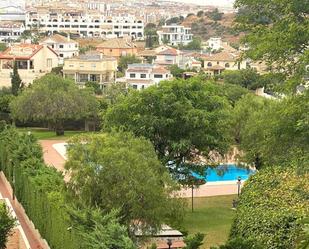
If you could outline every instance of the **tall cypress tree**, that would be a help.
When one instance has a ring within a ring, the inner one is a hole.
[[[18,72],[17,64],[18,63],[14,62],[14,66],[13,73],[11,81],[12,90],[12,94],[16,96],[18,95],[18,92],[22,85],[22,82]]]

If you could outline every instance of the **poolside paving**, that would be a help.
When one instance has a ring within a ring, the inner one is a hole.
[[[238,187],[236,181],[228,181],[230,182],[212,183],[208,183],[199,187],[199,188],[194,189],[194,196],[197,197],[215,196],[222,195],[233,195],[238,193]],[[65,173],[64,165],[66,160],[54,149],[53,145],[66,142],[63,140],[40,140],[40,143],[43,149],[43,152],[45,163],[56,168],[58,170]],[[191,197],[191,188],[187,189],[183,189],[178,193],[184,197]],[[65,180],[68,181],[69,177],[68,175],[65,175]]]

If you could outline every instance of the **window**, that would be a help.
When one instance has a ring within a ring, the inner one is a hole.
[[[228,64],[227,62],[225,65],[226,68],[229,68],[230,66],[229,62]]]
[[[219,61],[217,61],[217,65],[219,65]]]
[[[136,74],[135,73],[131,73],[130,76],[130,78],[135,78],[136,76]]]
[[[52,67],[52,59],[47,59],[47,67],[50,68]]]
[[[141,88],[144,89],[145,87],[143,84]]]
[[[64,48],[64,45],[59,45],[59,48]]]
[[[208,67],[212,67],[212,63],[210,62],[208,62],[207,65]]]
[[[141,76],[140,74],[141,78],[146,78],[146,74],[141,74]]]
[[[132,85],[133,89],[137,89],[137,85]]]
[[[59,54],[59,55],[62,59],[64,56],[63,54]]]
[[[163,78],[163,75],[161,74],[154,74],[154,78]]]
[[[71,67],[71,68],[75,66],[72,64],[70,64],[69,67]]]
[[[80,64],[80,68],[83,68],[84,66],[84,64]]]
[[[96,68],[96,64],[91,64],[92,68]]]
[[[111,52],[114,50],[110,49],[110,53]]]

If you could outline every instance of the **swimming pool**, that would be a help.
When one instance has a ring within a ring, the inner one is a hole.
[[[207,183],[208,182],[229,181],[237,181],[237,180],[239,176],[242,180],[246,180],[250,177],[249,176],[255,173],[255,171],[253,170],[248,169],[239,167],[238,166],[233,164],[228,164],[230,165],[221,165],[215,168],[208,168],[206,171],[204,176],[198,175],[200,174],[193,173],[193,176],[199,179],[205,179]]]

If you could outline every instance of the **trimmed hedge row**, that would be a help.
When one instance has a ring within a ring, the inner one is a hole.
[[[301,220],[309,214],[309,174],[297,174],[296,170],[292,168],[266,168],[250,178],[246,183],[241,195],[237,210],[236,217],[233,223],[230,238],[241,238],[246,239],[250,238],[261,244],[263,248],[272,249],[290,249],[295,248],[302,230]]]
[[[67,229],[71,227],[69,216],[67,213],[67,200],[65,200],[65,188],[63,178],[55,169],[46,166],[43,162],[41,148],[32,135],[20,134],[14,129],[8,128],[0,132],[0,170],[2,170],[13,187],[15,194],[17,198],[23,206],[28,216],[33,222],[40,233],[48,242],[50,247],[54,249],[76,249],[81,248],[80,243],[81,240],[74,229]]]

